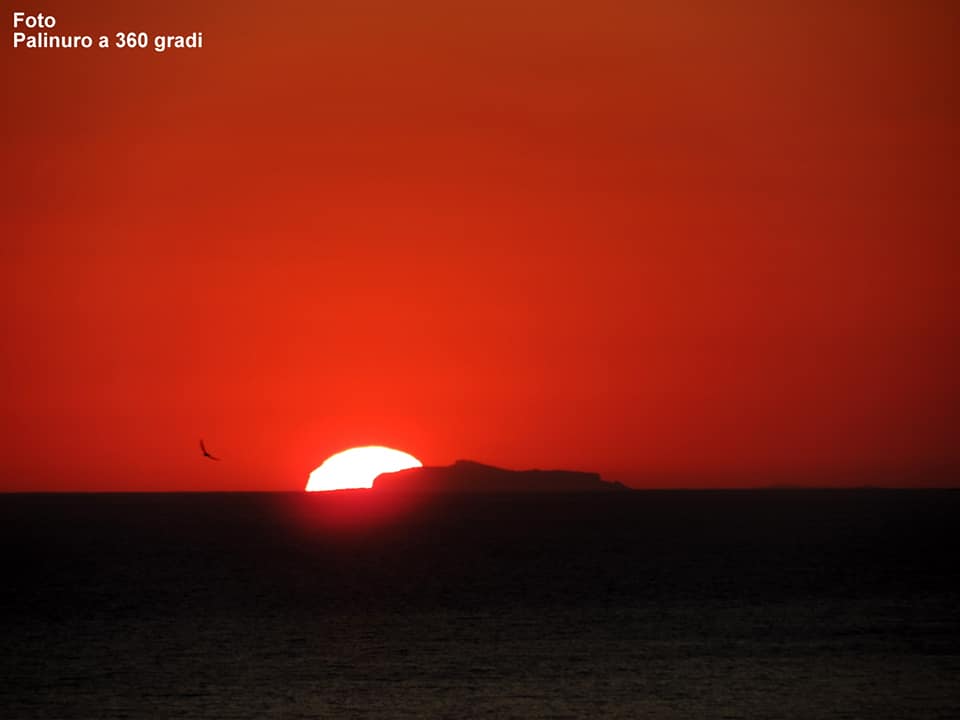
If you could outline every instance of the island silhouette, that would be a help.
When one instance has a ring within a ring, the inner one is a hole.
[[[608,492],[629,491],[627,487],[619,483],[605,481],[598,473],[563,470],[510,470],[467,460],[459,460],[448,466],[425,466],[379,475],[374,481],[372,489],[377,492],[458,493],[557,493]]]

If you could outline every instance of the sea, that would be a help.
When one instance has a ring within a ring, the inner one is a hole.
[[[377,496],[373,493],[0,494],[3,563],[0,586],[0,718],[60,718],[960,718],[960,490],[776,490],[725,491],[642,491],[606,494]]]

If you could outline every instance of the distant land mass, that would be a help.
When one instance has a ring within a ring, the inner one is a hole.
[[[381,474],[374,481],[373,490],[383,492],[469,493],[540,493],[607,492],[629,491],[627,487],[619,483],[604,481],[599,474],[595,473],[560,470],[532,470],[514,471],[466,460],[459,460],[449,466],[428,466]]]

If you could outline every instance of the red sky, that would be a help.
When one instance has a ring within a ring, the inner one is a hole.
[[[431,2],[123,2],[50,0],[32,9],[56,15],[59,33],[205,33],[202,51],[12,50],[9,34],[2,53],[2,129],[0,490],[299,489],[325,456],[355,444],[388,444],[436,465],[464,457],[510,467],[591,469],[641,485],[767,484],[771,482],[955,484],[960,463],[960,223],[958,219],[958,8],[953,1],[851,1]],[[201,435],[224,463],[203,462],[196,443]]]

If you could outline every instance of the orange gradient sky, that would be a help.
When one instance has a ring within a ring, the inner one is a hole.
[[[960,465],[960,224],[958,220],[958,8],[952,0],[886,1],[440,2],[124,2],[51,0],[22,10],[53,13],[62,33],[204,33],[204,50],[14,50],[4,41],[2,134],[0,490],[302,489],[308,473],[330,454],[354,445],[381,444],[409,451],[429,465],[467,458],[504,466],[585,468],[640,485],[955,483]],[[196,442],[201,435],[222,463],[203,462]]]

